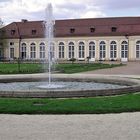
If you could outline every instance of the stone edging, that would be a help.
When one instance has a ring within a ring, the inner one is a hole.
[[[113,89],[97,90],[60,90],[54,91],[48,90],[44,91],[40,90],[36,91],[0,91],[0,97],[21,97],[28,98],[26,97],[37,98],[42,98],[46,97],[51,98],[60,98],[85,97],[104,96],[114,95],[118,95],[135,92],[139,92],[140,90],[140,81],[138,80],[127,78],[105,77],[101,76],[93,77],[89,75],[76,75],[72,74],[74,75],[53,75],[53,78],[55,78],[58,80],[63,80],[68,81],[66,80],[79,81],[93,81],[105,83],[112,83],[124,85],[128,85],[129,86],[117,89]],[[44,80],[48,77],[28,76],[17,76],[11,76],[10,78],[2,77],[0,78],[0,82],[7,82],[24,81],[37,81]]]

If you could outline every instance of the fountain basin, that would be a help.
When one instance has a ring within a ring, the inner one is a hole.
[[[0,90],[0,96],[3,97],[33,97],[38,98],[38,97],[42,98],[43,97],[56,98],[83,97],[105,96],[114,95],[118,95],[127,93],[136,92],[140,91],[140,81],[138,80],[126,78],[106,77],[98,76],[100,77],[95,77],[88,75],[82,75],[82,76],[72,74],[74,75],[53,75],[53,79],[58,82],[63,81],[64,83],[69,82],[74,82],[89,83],[96,82],[94,83],[114,84],[112,85],[116,84],[120,86],[119,88],[108,88],[104,89],[98,88],[100,89],[90,88],[85,88],[83,84],[81,89],[72,88],[66,89],[62,88],[50,89],[40,89],[40,88],[29,90],[30,89],[18,90],[9,90],[11,91],[5,90]],[[14,76],[10,78],[2,77],[0,79],[0,83],[4,83],[23,82],[35,82],[42,81],[40,80],[44,81],[47,79],[47,75],[46,77],[42,75],[43,76],[33,75],[24,75],[24,78],[21,74],[21,76]]]

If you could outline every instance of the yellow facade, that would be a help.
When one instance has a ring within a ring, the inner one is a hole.
[[[55,54],[55,58],[59,60],[69,60],[69,51],[68,46],[69,42],[73,42],[74,44],[74,58],[76,58],[78,60],[86,60],[89,55],[89,44],[92,40],[95,44],[95,58],[91,59],[91,61],[95,61],[100,59],[100,55],[99,57],[100,51],[100,42],[103,41],[105,42],[105,58],[102,60],[107,60],[105,61],[111,60],[110,53],[110,43],[113,41],[115,41],[117,46],[116,54],[117,54],[116,58],[114,58],[114,60],[121,61],[133,61],[140,60],[140,57],[136,58],[136,42],[140,40],[140,36],[130,36],[127,38],[124,36],[113,36],[107,37],[104,36],[100,37],[68,37],[58,38],[54,38]],[[25,43],[27,48],[26,49],[26,54],[27,52],[26,59],[31,59],[30,54],[30,45],[31,43],[35,43],[36,47],[36,55],[35,59],[40,59],[40,55],[39,57],[40,52],[39,47],[41,42],[43,42],[46,44],[44,38],[32,38],[30,39],[21,39],[20,46],[20,50],[19,47],[19,39],[11,39],[7,40],[8,45],[9,46],[4,49],[5,54],[4,54],[7,59],[9,58],[10,60],[10,48],[14,48],[14,57],[19,57],[19,53],[21,50],[22,43]],[[127,58],[123,59],[122,59],[121,55],[122,47],[121,45],[123,41],[126,41],[128,44],[128,54]],[[83,42],[85,47],[84,52],[84,58],[79,59],[79,42]],[[63,42],[64,44],[64,58],[59,59],[59,47],[58,47],[60,42]],[[14,43],[14,45],[10,45],[10,41]],[[46,55],[47,53],[47,47],[46,49]]]

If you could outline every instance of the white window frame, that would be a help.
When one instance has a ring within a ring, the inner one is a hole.
[[[31,43],[30,46],[30,58],[32,59],[36,59],[36,44],[35,43]]]
[[[89,41],[89,56],[91,60],[94,59],[95,59],[95,42],[91,41],[90,43]]]
[[[136,59],[138,59],[139,61],[140,57],[140,40],[136,42]]]
[[[106,54],[106,45],[105,41],[101,41],[99,45],[99,60],[105,60]]]
[[[15,48],[14,47],[10,47],[9,54],[10,59],[14,59],[15,55]]]
[[[22,43],[21,46],[21,52],[20,50],[21,57],[22,59],[26,59],[27,57],[27,47],[26,43]],[[24,45],[24,46],[23,47],[23,45]]]
[[[80,60],[84,60],[85,56],[85,43],[83,42],[79,42],[79,52],[78,50],[79,54],[78,52],[79,56],[78,59]]]
[[[116,41],[111,41],[110,46],[110,59],[113,60],[111,59],[116,60],[117,58],[117,45]]]
[[[122,41],[121,46],[121,61],[125,62],[128,61],[128,42],[126,41]]]
[[[45,59],[46,54],[45,53],[46,47],[44,42],[41,42],[39,45],[39,55],[40,59]]]
[[[55,45],[52,41],[50,44],[50,54],[51,56],[50,55],[51,60],[55,59]]]
[[[64,57],[64,43],[62,42],[60,42],[58,48],[59,51],[58,52],[59,54],[58,55],[59,59],[63,59]]]
[[[74,49],[74,43],[73,42],[69,42],[68,47],[68,58],[70,59],[75,57],[74,54],[75,56]]]

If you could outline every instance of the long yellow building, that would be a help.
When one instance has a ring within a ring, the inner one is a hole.
[[[140,60],[140,17],[115,17],[113,18],[104,18],[82,19],[55,20],[54,31],[54,40],[51,44],[51,53],[54,58],[58,60],[68,60],[72,58],[75,58],[80,61],[85,61],[89,57],[91,61],[97,61],[102,60],[109,61],[113,60],[120,61],[136,61]],[[0,58],[11,60],[15,58],[20,58],[24,60],[38,60],[47,58],[47,46],[46,40],[44,35],[45,27],[42,21],[31,21],[23,20],[20,22],[14,22],[4,27],[0,31],[1,40],[0,43]]]

